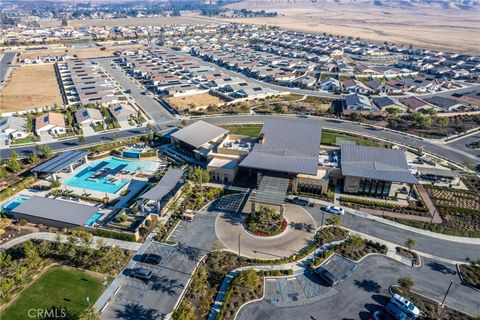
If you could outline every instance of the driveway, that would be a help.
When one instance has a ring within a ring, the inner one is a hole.
[[[242,223],[245,214],[238,210],[223,210],[218,216],[215,222],[215,231],[219,240],[223,243],[225,247],[233,251],[238,252],[240,244],[241,255],[254,258],[267,259],[274,259],[289,256],[306,246],[313,237],[317,227],[315,222],[309,213],[299,206],[291,204],[287,204],[285,211],[284,216],[288,223],[287,229],[279,235],[272,237],[260,237],[252,235],[245,230]],[[238,195],[233,195],[237,197],[236,202],[244,200]]]
[[[308,300],[304,303],[296,301],[288,305],[284,304],[280,307],[266,299],[246,305],[239,313],[237,320],[252,320],[256,319],[269,320],[288,320],[292,319],[301,320],[367,319],[373,311],[380,309],[387,304],[390,297],[388,290],[389,286],[396,283],[398,278],[408,276],[412,278],[415,284],[414,290],[431,298],[441,301],[451,280],[454,282],[445,304],[477,316],[480,312],[480,292],[461,284],[454,265],[443,264],[429,259],[423,259],[423,266],[419,268],[412,268],[383,256],[374,255],[367,257],[359,263],[357,270],[343,283],[322,294],[312,303]],[[275,295],[271,285],[267,285],[266,298]]]

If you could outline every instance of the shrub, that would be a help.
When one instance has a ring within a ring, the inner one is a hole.
[[[118,232],[104,229],[97,229],[96,231],[98,236],[109,238],[111,238],[121,240],[136,242],[136,239],[134,234],[122,232]]]
[[[25,219],[20,219],[19,221],[19,225],[22,226],[26,226],[28,223],[29,222]]]

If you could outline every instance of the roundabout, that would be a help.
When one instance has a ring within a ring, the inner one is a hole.
[[[300,206],[292,204],[287,204],[283,216],[286,221],[286,228],[277,234],[270,236],[262,236],[253,234],[244,228],[244,220],[248,213],[240,211],[235,212],[231,211],[227,211],[219,212],[215,222],[215,232],[217,237],[228,250],[238,253],[239,249],[242,256],[261,259],[276,259],[290,256],[307,245],[309,241],[313,239],[317,227],[315,222],[311,215],[304,209]]]

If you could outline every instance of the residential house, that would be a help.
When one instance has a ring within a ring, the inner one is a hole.
[[[386,97],[376,97],[372,98],[372,100],[373,104],[383,112],[384,112],[388,109],[397,109],[403,112],[405,112],[408,108],[398,103],[389,97],[384,96]]]
[[[440,108],[436,106],[434,106],[418,98],[414,97],[409,97],[407,98],[401,98],[400,97],[399,102],[409,108],[413,111],[419,111],[431,109],[435,109],[439,112]]]
[[[104,124],[103,116],[99,109],[91,108],[81,108],[75,112],[75,118],[77,123],[83,125],[83,124],[94,125]]]
[[[63,114],[53,112],[49,112],[35,118],[35,131],[37,135],[44,133],[48,133],[54,135],[66,134],[66,127],[65,120]]]
[[[109,107],[109,111],[116,120],[120,123],[124,122],[128,122],[132,116],[136,114],[136,113],[135,109],[131,106],[126,104],[120,104]]]
[[[319,83],[319,88],[321,88],[321,90],[328,91],[340,91],[340,84],[339,80],[329,77],[324,79]]]
[[[343,109],[346,111],[372,111],[374,108],[371,103],[367,96],[361,95],[357,93],[353,93],[344,96],[344,100]]]
[[[10,137],[12,139],[24,138],[28,136],[28,133],[26,127],[27,123],[27,119],[22,117],[8,116],[10,117],[0,118],[0,132],[3,133],[6,137]]]

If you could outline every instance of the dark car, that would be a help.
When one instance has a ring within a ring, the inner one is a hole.
[[[128,89],[126,91],[125,89],[125,93],[129,94],[132,93],[132,90]]]
[[[319,267],[314,270],[315,274],[324,280],[329,286],[333,287],[339,283],[339,280],[328,270],[322,267]]]
[[[132,277],[140,279],[145,281],[149,281],[152,277],[152,271],[148,269],[144,268],[135,268],[137,269],[133,269],[130,275]]]
[[[143,256],[142,262],[154,265],[156,265],[160,264],[162,258],[158,255],[149,253]]]

